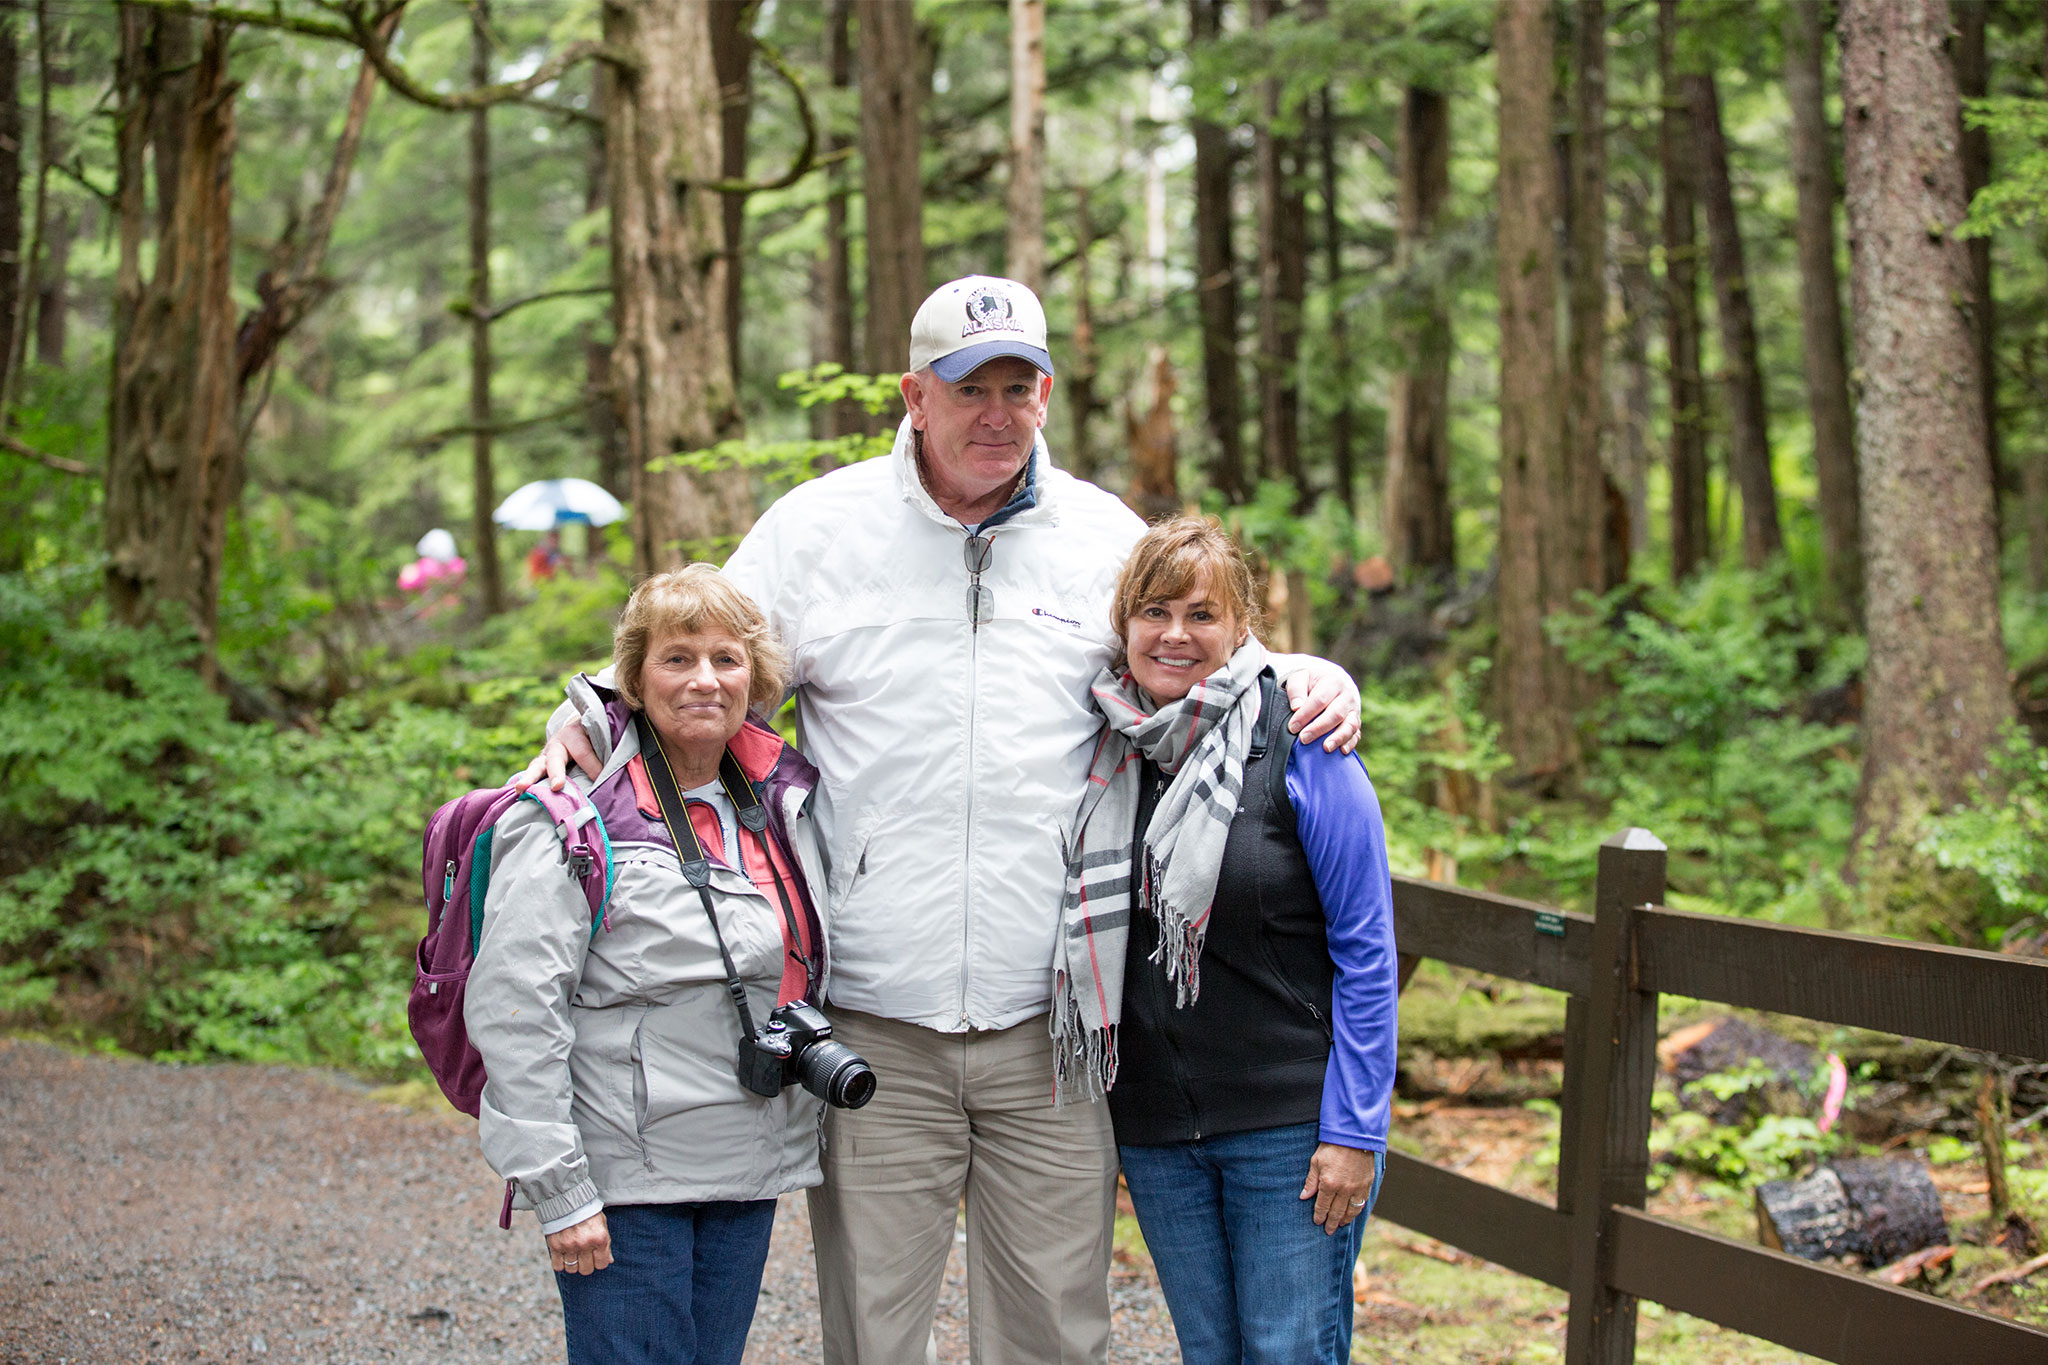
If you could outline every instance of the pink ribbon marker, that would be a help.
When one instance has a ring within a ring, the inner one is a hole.
[[[1827,1058],[1829,1070],[1829,1082],[1818,1127],[1822,1134],[1828,1133],[1839,1117],[1846,1094],[1848,1079],[1845,1065],[1838,1054],[1830,1053]]]

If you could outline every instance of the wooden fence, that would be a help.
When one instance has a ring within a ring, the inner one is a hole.
[[[1520,1196],[1395,1152],[1375,1215],[1569,1292],[1566,1365],[1620,1365],[1634,1360],[1638,1298],[1842,1365],[2048,1361],[2048,1333],[1828,1266],[1690,1228],[1645,1214],[1658,997],[1666,993],[1995,1052],[2048,1060],[2048,962],[1665,909],[1665,846],[1646,831],[1630,828],[1601,846],[1593,916],[1423,881],[1394,879],[1396,934],[1399,950],[1568,993],[1556,1205]]]

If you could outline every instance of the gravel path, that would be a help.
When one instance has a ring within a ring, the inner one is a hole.
[[[473,1125],[448,1111],[415,1113],[372,1099],[358,1082],[326,1073],[248,1066],[176,1067],[68,1053],[36,1042],[0,1039],[0,1202],[12,1227],[0,1266],[0,1362],[45,1365],[115,1362],[554,1362],[562,1360],[559,1302],[529,1215],[520,1214],[510,1235],[496,1227],[502,1187],[476,1151]],[[821,1357],[804,1201],[784,1199],[746,1360],[752,1365],[808,1365]],[[1118,1261],[1112,1365],[1159,1365],[1179,1359],[1149,1266]],[[965,1361],[965,1275],[957,1247],[939,1309],[940,1360]]]

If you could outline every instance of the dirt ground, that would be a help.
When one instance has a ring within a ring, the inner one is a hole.
[[[334,1074],[245,1066],[177,1067],[66,1052],[37,1042],[0,1040],[0,1199],[11,1228],[0,1264],[0,1363],[46,1365],[112,1362],[433,1361],[440,1365],[561,1361],[559,1301],[528,1214],[507,1234],[496,1226],[503,1187],[478,1155],[472,1125],[449,1112],[409,1112]],[[808,1365],[821,1357],[804,1200],[784,1199],[746,1360],[752,1365]],[[1114,1282],[1115,1326],[1111,1362],[1150,1365],[1179,1358],[1156,1284],[1143,1258],[1120,1255]],[[957,1251],[941,1301],[938,1334],[941,1361],[965,1361],[965,1272]]]
[[[12,1217],[8,1256],[0,1257],[0,1365],[76,1365],[80,1362],[553,1362],[563,1358],[558,1298],[527,1215],[507,1234],[496,1227],[502,1187],[477,1154],[473,1125],[435,1100],[410,1108],[343,1075],[251,1066],[171,1067],[0,1038],[0,1206]],[[1354,1362],[1546,1362],[1562,1358],[1564,1295],[1404,1229],[1375,1221],[1367,1231],[1358,1277]],[[1509,1098],[1554,1088],[1553,1062],[1449,1061],[1423,1077],[1436,1097],[1396,1104],[1397,1139],[1419,1155],[1488,1182],[1543,1198],[1553,1177],[1555,1115]],[[807,1365],[822,1358],[803,1200],[783,1200],[747,1358],[751,1365]],[[1162,1365],[1179,1359],[1150,1264],[1128,1218],[1121,1220],[1113,1279],[1112,1365]],[[1807,1359],[1645,1303],[1638,1332],[1639,1360],[1697,1365],[1790,1365]],[[1747,1239],[1747,1211],[1709,1198],[1682,1172],[1653,1197],[1651,1211]],[[964,1265],[955,1251],[935,1325],[941,1362],[966,1360]],[[1954,1225],[1983,1216],[1983,1185],[1969,1166],[1934,1172]]]

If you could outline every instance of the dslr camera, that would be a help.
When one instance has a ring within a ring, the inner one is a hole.
[[[865,1105],[876,1089],[876,1075],[866,1061],[847,1046],[832,1039],[832,1025],[818,1008],[800,999],[777,1008],[752,1035],[740,1038],[737,1069],[740,1081],[747,1090],[764,1097],[775,1097],[790,1082],[800,1082],[805,1089],[834,1107],[853,1109]]]

